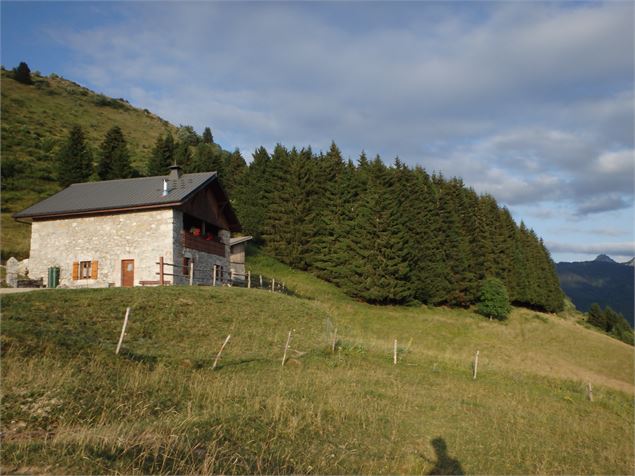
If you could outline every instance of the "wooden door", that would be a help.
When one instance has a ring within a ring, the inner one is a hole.
[[[133,287],[134,283],[134,260],[131,259],[127,260],[121,260],[121,287]]]

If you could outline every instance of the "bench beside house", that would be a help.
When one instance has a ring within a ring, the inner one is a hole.
[[[29,274],[30,279],[42,278],[48,286],[48,268],[60,267],[60,285],[71,287],[133,286],[154,283],[159,279],[157,260],[162,256],[167,263],[177,264],[174,274],[185,274],[192,260],[197,268],[211,270],[215,265],[228,272],[230,265],[230,248],[231,232],[241,232],[241,226],[218,179],[216,172],[182,174],[179,166],[171,166],[170,175],[74,184],[54,195],[14,215],[15,219],[32,223]],[[170,280],[175,284],[186,284],[190,278],[182,276],[171,276]],[[210,284],[212,272],[197,277],[198,284]]]

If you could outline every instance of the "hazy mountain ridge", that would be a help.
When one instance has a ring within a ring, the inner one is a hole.
[[[624,315],[632,327],[634,323],[634,308],[635,304],[634,291],[635,282],[633,268],[633,259],[625,263],[618,263],[605,255],[599,255],[595,260],[582,262],[559,262],[556,266],[562,289],[571,299],[578,309],[584,312],[588,311],[592,303],[596,302],[603,307],[608,306]]]

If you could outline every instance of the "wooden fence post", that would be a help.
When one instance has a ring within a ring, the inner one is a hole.
[[[251,287],[251,273],[252,272],[248,271],[248,276],[247,274],[248,280],[248,289],[252,288]]]
[[[230,268],[230,284],[233,284],[234,278],[234,269],[232,268]]]
[[[283,367],[286,361],[287,352],[289,347],[290,342],[292,333],[292,331],[289,331],[288,336],[285,347],[282,361],[282,365]]]
[[[163,286],[164,284],[164,259],[162,255],[159,260],[160,271],[159,272],[159,277],[160,285]]]
[[[213,266],[213,284],[214,288],[216,286],[217,272],[217,266],[215,263]]]
[[[394,340],[393,353],[393,364],[396,365],[397,363],[397,339]]]
[[[589,401],[593,402],[593,393],[592,384],[589,382],[587,386],[587,392]]]
[[[475,355],[473,367],[473,379],[476,379],[477,377],[478,363],[479,354],[479,350],[477,350]]]
[[[275,278],[272,278],[271,291],[274,292],[275,290]]]
[[[332,341],[332,352],[334,353],[336,348],[337,336],[337,328],[335,328],[334,331]]]
[[[125,332],[127,325],[130,312],[130,307],[127,307],[123,325],[122,328],[121,334],[119,340],[116,350],[116,354],[120,353],[119,352],[124,338]]]
[[[194,263],[192,259],[189,264],[189,285],[191,286],[193,285],[194,273]]]
[[[259,280],[260,288],[263,288],[263,282],[262,275],[259,275]]]
[[[221,356],[221,354],[229,340],[230,340],[231,335],[228,335],[225,340],[220,349],[214,361],[212,369],[213,370],[215,369]]]

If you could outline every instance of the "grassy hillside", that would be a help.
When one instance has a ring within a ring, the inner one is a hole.
[[[303,297],[290,297],[259,290],[192,288],[80,290],[47,290],[2,298],[2,470],[35,473],[249,473],[384,474],[462,471],[468,474],[633,474],[633,348],[581,326],[571,319],[516,309],[507,323],[489,321],[468,311],[372,306],[352,301],[332,286],[259,255],[250,261],[252,272],[276,276]],[[122,355],[113,355],[126,305],[133,311]],[[291,360],[282,369],[281,358],[288,331],[293,329]],[[210,370],[214,358],[227,333],[232,335],[217,371]],[[478,348],[480,355],[478,379],[472,380],[471,358]],[[398,339],[399,364],[392,365],[393,339]],[[339,338],[335,354],[329,348],[335,327]],[[593,383],[594,402],[586,400],[586,383]]]
[[[73,82],[54,75],[47,77],[33,75],[35,85],[25,85],[12,80],[10,72],[2,70],[0,79],[1,101],[2,210],[2,259],[12,256],[23,258],[28,256],[30,230],[28,226],[14,221],[10,215],[58,191],[59,187],[55,180],[55,156],[72,125],[80,124],[83,128],[90,146],[95,153],[107,130],[116,125],[120,126],[129,144],[133,165],[142,170],[154,143],[159,135],[169,130],[175,131],[175,127],[148,111],[135,108],[123,100],[113,99],[93,92]]]

